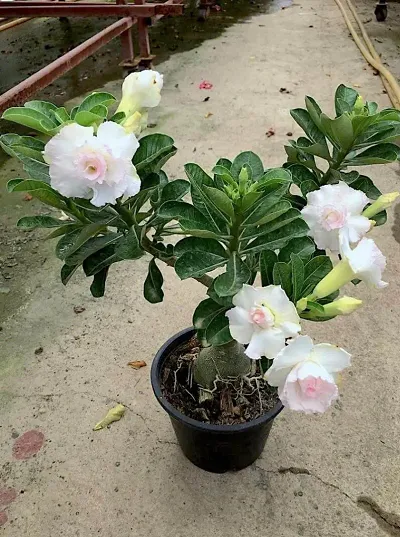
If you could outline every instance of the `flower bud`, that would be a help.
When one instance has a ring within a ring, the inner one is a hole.
[[[362,305],[362,301],[352,297],[344,296],[336,300],[323,306],[324,308],[324,315],[330,316],[341,315],[346,315],[350,314]]]
[[[398,191],[385,194],[383,194],[373,203],[363,211],[362,215],[368,218],[372,217],[378,213],[390,207],[392,204],[400,194]]]

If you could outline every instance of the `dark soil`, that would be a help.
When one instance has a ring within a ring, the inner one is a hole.
[[[173,351],[164,362],[161,377],[161,389],[166,400],[182,413],[195,420],[208,423],[229,425],[245,423],[255,419],[272,409],[278,403],[278,396],[275,388],[271,387],[261,379],[257,380],[260,375],[259,369],[249,377],[251,384],[241,380],[221,381],[217,383],[217,389],[213,393],[213,399],[198,403],[198,396],[199,388],[192,376],[194,362],[200,350],[200,346],[197,338],[193,337]]]

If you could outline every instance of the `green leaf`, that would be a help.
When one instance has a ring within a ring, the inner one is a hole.
[[[154,258],[149,262],[148,273],[144,283],[144,296],[147,301],[153,304],[162,302],[164,297],[164,293],[162,289],[163,283],[163,276],[156,263]]]
[[[296,301],[302,297],[302,290],[304,285],[304,281],[305,271],[303,261],[301,257],[297,254],[293,253],[291,255],[291,263],[292,285],[292,293],[291,297],[292,302],[296,303]]]
[[[61,195],[53,189],[46,183],[41,181],[33,180],[25,180],[17,183],[15,182],[10,185],[10,187],[12,192],[28,192],[34,197],[38,199],[44,203],[65,211],[68,209]]]
[[[78,234],[75,234],[73,243],[62,249],[62,252],[57,256],[61,259],[64,260],[67,265],[77,265],[82,264],[84,260],[96,252],[111,244],[115,243],[122,236],[116,233],[109,233],[104,235],[91,238],[86,238],[88,233],[86,230],[82,230],[85,232],[83,237],[82,235],[82,231]],[[76,243],[80,243],[83,239],[85,241],[80,247],[76,248]],[[59,245],[67,235],[65,235],[58,244]]]
[[[306,198],[307,198],[307,194],[313,191],[318,190],[319,190],[319,184],[317,183],[313,180],[305,180],[307,181],[303,181],[300,187],[302,195]]]
[[[51,122],[56,126],[54,119],[54,113],[57,109],[57,106],[52,103],[45,101],[35,100],[25,102],[24,107],[34,110],[42,114]]]
[[[216,316],[222,312],[226,311],[226,307],[220,305],[210,298],[208,298],[199,303],[193,315],[193,323],[194,327],[198,330],[205,330]]]
[[[211,186],[213,183],[212,179],[207,175],[201,167],[193,163],[187,163],[184,167],[187,176],[191,184],[191,193],[193,205],[205,216],[208,221],[212,231],[217,232],[221,230],[221,227],[224,227],[224,222],[229,222],[224,213],[211,201],[204,188],[206,186]]]
[[[306,96],[305,101],[306,107],[309,114],[312,120],[317,127],[321,130],[321,123],[320,118],[322,111],[318,104],[312,97],[308,96]]]
[[[75,122],[83,126],[87,126],[100,125],[103,121],[104,118],[92,112],[88,111],[78,111],[75,116]]]
[[[11,121],[46,134],[51,134],[57,126],[55,122],[42,113],[36,110],[24,107],[12,107],[3,112],[2,119]]]
[[[47,228],[60,227],[63,223],[59,220],[49,216],[26,216],[19,219],[16,226],[23,229],[27,229],[31,230],[37,228]]]
[[[214,228],[203,214],[197,209],[188,203],[182,202],[169,201],[161,205],[158,214],[161,218],[174,219],[178,221],[183,230],[188,231],[199,230],[208,231],[210,236],[216,235],[213,233]]]
[[[313,312],[320,313],[324,314],[324,307],[320,304],[318,302],[308,301],[307,304],[307,309],[308,309]]]
[[[49,240],[66,234],[72,232],[70,231],[79,230],[83,227],[81,223],[69,223],[67,224],[61,225],[45,237],[44,240]]]
[[[293,181],[297,186],[301,187],[301,184],[306,181],[313,181],[318,185],[319,182],[316,174],[305,166],[301,164],[290,164],[286,169],[290,172]]]
[[[227,258],[226,253],[224,248],[217,240],[204,238],[194,237],[185,237],[176,244],[174,248],[174,252],[175,256],[179,257],[187,252],[196,251],[201,255],[201,252],[207,252],[212,253],[218,256]]]
[[[106,92],[93,92],[83,100],[79,106],[78,111],[80,112],[84,111],[93,112],[93,108],[97,107],[97,106],[101,105],[107,108],[109,106],[116,101],[115,97],[111,94]]]
[[[289,183],[285,183],[277,188],[269,194],[263,197],[253,206],[251,206],[245,219],[242,224],[243,226],[254,225],[258,225],[261,223],[268,221],[269,215],[269,211],[273,212],[273,208],[287,192],[290,185]],[[287,202],[283,202],[287,208],[286,210],[291,207]],[[283,209],[284,205],[281,205],[280,208]]]
[[[167,156],[171,156],[176,152],[176,148],[174,146],[174,140],[170,137],[166,135],[157,133],[145,136],[140,139],[140,145],[133,158],[133,162],[138,172],[142,170],[149,169],[149,171],[157,171],[157,164]]]
[[[190,277],[195,278],[200,277],[209,272],[225,264],[227,261],[226,257],[210,252],[206,252],[199,250],[194,250],[192,251],[188,251],[182,254],[175,262],[175,270],[177,274],[182,280]]]
[[[322,157],[325,158],[329,158],[330,156],[328,148],[324,134],[320,130],[314,122],[311,117],[310,113],[304,109],[298,108],[290,111],[290,113],[293,118],[304,131],[310,140],[315,144],[321,145]]]
[[[125,112],[119,112],[117,113],[116,113],[108,120],[120,124],[125,120],[126,116]]]
[[[360,153],[356,156],[352,158],[345,161],[348,165],[355,166],[377,164],[384,164],[396,161],[400,158],[400,149],[397,145],[390,143],[382,143],[371,147]]]
[[[288,262],[291,260],[291,253],[296,254],[305,262],[309,261],[314,253],[315,249],[315,244],[313,240],[309,237],[299,237],[301,238],[291,239],[285,247],[280,250],[278,257],[279,257],[279,261]]]
[[[244,249],[242,253],[260,252],[264,250],[274,250],[282,248],[293,238],[306,236],[309,230],[307,225],[303,219],[298,218],[292,222],[270,233],[263,235],[249,243]]]
[[[104,119],[106,119],[108,114],[108,108],[102,104],[97,105],[91,109],[91,113],[103,118]]]
[[[118,257],[115,254],[115,244],[110,244],[110,245],[98,251],[90,256],[84,260],[83,264],[83,268],[86,276],[91,276],[96,274],[106,267],[111,265],[113,263],[119,261]]]
[[[281,285],[282,289],[284,290],[288,297],[292,297],[292,286],[291,265],[281,262],[277,262],[274,266],[273,271],[273,281],[274,285]]]
[[[300,218],[301,218],[301,213],[296,209],[289,209],[289,210],[280,215],[276,218],[271,221],[256,228],[251,227],[247,227],[241,235],[240,238],[241,241],[248,240],[259,237],[263,235],[272,233],[274,231],[279,229]]]
[[[79,250],[91,237],[93,237],[102,231],[104,231],[108,223],[108,222],[95,222],[82,227],[80,233],[75,242],[73,246],[68,250],[68,256],[70,256],[75,252]],[[79,260],[77,258],[76,262],[71,263],[67,262],[67,264],[79,264]],[[110,221],[114,218],[109,216],[109,221]],[[79,251],[77,256],[79,258]],[[90,254],[94,252],[90,252],[89,256]]]
[[[220,275],[215,279],[214,288],[217,294],[221,297],[230,296],[234,295],[242,288],[243,284],[248,282],[251,276],[251,272],[245,262],[241,260],[237,252],[233,252],[227,264],[226,273]]]
[[[229,321],[224,312],[222,312],[215,316],[209,324],[205,332],[205,336],[207,341],[213,346],[217,346],[225,344],[231,341],[232,337],[229,330]]]
[[[115,249],[115,253],[119,261],[124,260],[131,260],[140,258],[144,253],[140,246],[140,243],[135,229],[131,228],[128,233],[121,238],[116,244]]]
[[[387,213],[386,211],[382,211],[374,215],[372,219],[376,222],[376,226],[379,226],[385,224],[387,220]]]
[[[105,267],[94,275],[93,281],[90,287],[90,290],[93,297],[98,298],[104,296],[105,291],[105,287],[107,276],[108,276],[109,266]]]
[[[70,119],[70,117],[65,107],[58,107],[54,112],[54,116],[57,121],[61,124],[68,122]]]
[[[381,191],[375,186],[372,180],[368,177],[364,175],[359,175],[357,171],[348,173],[340,172],[342,180],[343,180],[350,186],[355,189],[360,190],[366,194],[369,198],[375,200],[381,195]]]
[[[79,267],[79,265],[73,266],[69,266],[65,264],[64,264],[61,269],[61,274],[60,274],[63,285],[65,285],[68,283],[72,276],[76,271]]]
[[[188,181],[181,179],[177,179],[166,184],[162,189],[160,202],[163,203],[169,201],[178,201],[188,193],[190,189],[190,184]]]
[[[246,165],[250,166],[252,173],[253,180],[257,182],[259,178],[261,178],[264,173],[264,167],[262,162],[258,155],[251,151],[246,151],[239,154],[234,160],[230,169],[232,176],[238,179],[242,167]]]
[[[329,135],[329,139],[334,143],[342,150],[347,152],[351,147],[354,141],[354,135],[352,122],[349,116],[344,114],[333,120],[324,114],[321,114],[321,122],[325,132]]]
[[[310,294],[314,289],[319,282],[331,271],[333,267],[331,259],[327,256],[321,255],[313,258],[305,265],[304,276],[304,285],[302,291],[302,296],[306,296]]]
[[[359,94],[356,90],[355,90],[342,84],[338,86],[338,87],[335,93],[335,105],[336,115],[340,116],[346,112],[351,112],[353,109]]]
[[[76,106],[72,108],[70,115],[71,120],[74,120],[77,112],[78,112],[79,108],[79,106]]]
[[[216,208],[229,217],[233,219],[235,215],[233,205],[231,201],[227,195],[223,192],[213,187],[203,186],[204,190],[208,197]]]
[[[278,262],[278,258],[275,252],[271,250],[263,250],[260,255],[260,270],[262,287],[273,284],[273,273],[274,265]]]
[[[69,250],[74,244],[80,232],[81,231],[77,229],[75,229],[63,235],[61,239],[57,243],[55,252],[58,259],[64,260],[67,255]]]

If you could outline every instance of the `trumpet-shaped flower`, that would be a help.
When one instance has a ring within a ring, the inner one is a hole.
[[[396,192],[387,193],[382,195],[378,197],[379,198],[362,212],[363,216],[370,218],[374,216],[380,212],[390,207],[400,194],[397,190]]]
[[[346,248],[343,259],[319,282],[312,293],[311,297],[316,298],[322,298],[341,288],[344,285],[354,279],[359,279],[370,285],[380,288],[386,287],[388,284],[381,280],[382,273],[386,266],[386,259],[375,243],[372,239],[363,238],[353,250]]]
[[[285,345],[286,338],[295,336],[301,329],[297,312],[294,304],[290,302],[286,294],[280,286],[271,285],[266,287],[257,288],[245,284],[242,288],[233,298],[234,308],[230,309],[226,314],[229,320],[229,328],[233,339],[243,344],[248,344],[245,353],[252,359],[260,359],[262,355],[273,359]]]
[[[163,76],[156,71],[148,70],[129,74],[124,80],[122,87],[122,98],[116,112],[125,112],[125,119],[123,123],[126,132],[130,133],[139,134],[147,125],[147,110],[159,105],[161,98],[161,90],[163,86]]]
[[[344,350],[335,346],[325,343],[314,345],[309,336],[299,336],[294,339],[278,354],[269,370],[264,375],[270,385],[278,387],[278,393],[282,403],[290,409],[307,413],[321,413],[327,410],[331,404],[338,396],[338,388],[335,381],[335,375],[350,365],[350,355]]]
[[[301,211],[304,219],[310,228],[309,234],[314,240],[318,248],[339,251],[342,242],[349,243],[356,243],[371,229],[371,221],[360,213],[370,200],[363,192],[353,189],[342,181],[337,184],[323,186],[318,190],[310,192],[307,196],[307,204]]]
[[[127,134],[121,126],[113,122],[105,122],[99,126],[95,137],[93,127],[84,127],[75,123],[67,125],[45,145],[44,158],[49,165],[49,171],[51,186],[63,195],[69,197],[80,197],[90,199],[92,204],[99,207],[109,203],[115,203],[116,199],[124,195],[131,196],[136,194],[140,189],[140,180],[132,161],[132,157],[140,145],[134,134]]]

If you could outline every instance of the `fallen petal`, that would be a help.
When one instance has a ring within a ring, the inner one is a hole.
[[[102,429],[106,427],[115,421],[119,421],[121,419],[125,412],[125,407],[121,404],[117,404],[114,408],[110,409],[104,419],[97,423],[93,429],[95,431]]]
[[[134,369],[139,369],[146,366],[147,364],[145,361],[141,360],[136,360],[134,361],[128,362],[128,364],[127,365],[132,367]]]

